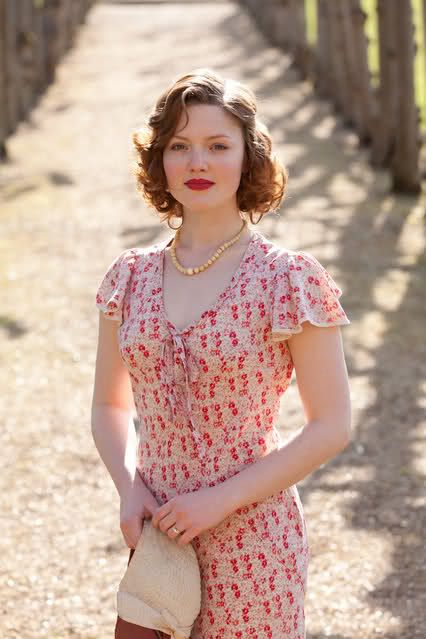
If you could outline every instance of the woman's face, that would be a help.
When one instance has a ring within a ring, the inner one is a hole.
[[[167,188],[177,201],[181,203],[184,209],[198,211],[206,209],[216,209],[224,207],[236,207],[236,192],[240,184],[244,158],[244,140],[239,122],[218,105],[193,104],[188,106],[188,123],[183,129],[186,119],[185,113],[182,114],[172,138],[163,150],[163,164],[167,182]],[[210,188],[203,190],[192,190],[185,183],[189,180],[198,178],[208,180],[214,183]]]

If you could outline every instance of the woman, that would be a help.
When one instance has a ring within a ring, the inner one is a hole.
[[[178,544],[192,543],[199,561],[202,584],[202,606],[190,636],[195,639],[263,637],[297,639],[305,637],[304,597],[306,590],[309,552],[306,525],[296,483],[344,449],[350,440],[350,405],[348,381],[339,326],[350,323],[338,299],[343,292],[311,253],[282,248],[248,225],[247,216],[262,215],[281,204],[286,188],[288,173],[272,153],[268,129],[257,119],[255,95],[246,87],[207,69],[199,69],[176,80],[158,100],[145,126],[132,135],[138,157],[137,182],[144,199],[160,213],[162,221],[178,216],[182,223],[171,239],[143,248],[126,249],[114,260],[103,277],[95,299],[100,312],[92,426],[95,443],[120,495],[120,527],[131,554],[139,538],[145,517]],[[284,445],[280,440],[277,423],[280,399],[289,386],[294,368],[307,423]],[[138,443],[130,417],[134,399],[140,426]]]

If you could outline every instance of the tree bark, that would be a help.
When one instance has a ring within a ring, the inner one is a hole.
[[[314,69],[314,85],[320,97],[330,97],[332,90],[332,83],[330,75],[331,63],[330,34],[330,27],[328,13],[328,0],[317,0],[317,36]]]
[[[72,43],[79,25],[84,19],[94,0],[47,0],[36,4],[34,0],[0,0],[0,159],[7,157],[6,146],[6,138],[14,132],[19,121],[25,118],[40,94],[54,78],[55,69],[63,54]]]
[[[377,9],[378,15],[379,61],[378,111],[374,123],[371,158],[373,166],[388,166],[394,151],[398,112],[397,99],[397,83],[398,79],[397,68],[397,39],[396,35],[397,21],[396,0],[378,0]]]
[[[414,28],[411,3],[404,0],[395,0],[397,26],[395,30],[397,38],[397,49],[398,53],[397,60],[397,123],[395,141],[395,149],[391,165],[394,190],[410,193],[419,193],[421,189],[419,158],[420,145],[419,114],[415,100],[414,77],[414,65],[415,49]]]
[[[343,37],[342,35],[339,8],[338,4],[329,3],[328,6],[329,38],[330,36],[329,44],[330,80],[331,96],[336,110],[344,114],[344,118],[348,114],[349,108],[347,101],[348,99],[346,71],[343,52]]]
[[[6,12],[4,29],[5,39],[5,84],[6,88],[7,132],[8,135],[14,131],[19,121],[19,93],[18,89],[19,85],[18,81],[19,75],[19,64],[17,55],[16,42],[18,30],[18,19],[17,4],[12,0],[6,0],[5,5]]]
[[[350,15],[352,27],[354,65],[354,76],[355,88],[354,97],[355,109],[354,113],[355,117],[355,122],[360,142],[363,145],[371,141],[373,134],[373,119],[376,112],[377,114],[377,107],[370,82],[371,76],[368,61],[368,54],[367,39],[365,33],[365,27],[366,15],[361,6],[360,0],[349,0],[350,8]]]
[[[7,71],[6,66],[6,2],[0,2],[0,160],[7,158],[6,140],[9,129],[7,98],[8,99],[7,93],[6,76]]]
[[[349,0],[340,0],[336,4],[336,16],[338,24],[339,46],[344,71],[342,74],[342,104],[343,114],[346,124],[356,126],[360,118],[359,113],[359,108],[357,84],[357,75],[354,42],[353,26],[351,18]]]
[[[310,70],[310,51],[307,40],[305,13],[305,3],[298,0],[291,0],[290,6],[291,18],[291,25],[293,29],[293,40],[292,53],[295,65],[301,74],[302,78],[305,79],[308,77]]]

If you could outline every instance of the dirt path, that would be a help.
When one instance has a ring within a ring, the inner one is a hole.
[[[426,275],[424,231],[421,202],[388,195],[388,176],[370,171],[367,153],[357,150],[352,135],[343,130],[325,103],[318,102],[288,68],[288,58],[266,43],[237,4],[205,3],[184,8],[178,5],[99,4],[92,10],[75,46],[59,67],[57,80],[9,142],[10,163],[1,167],[0,282],[3,302],[0,318],[2,472],[0,477],[3,506],[1,545],[2,570],[0,635],[6,639],[75,638],[105,639],[113,636],[116,587],[126,565],[127,551],[118,526],[118,497],[97,453],[90,433],[90,409],[97,333],[96,286],[107,265],[124,248],[149,244],[168,237],[170,233],[142,203],[130,172],[131,132],[170,79],[197,66],[206,65],[247,82],[258,93],[260,112],[270,127],[278,152],[290,167],[289,195],[280,215],[264,219],[259,230],[286,247],[311,251],[330,271],[344,290],[342,302],[352,323],[342,330],[353,398],[354,441],[344,453],[299,484],[307,519],[312,553],[307,608],[308,639],[372,639],[378,637],[412,639],[421,636],[426,625],[424,571],[425,390],[424,283]],[[284,437],[304,422],[294,378],[282,406],[281,423]],[[202,23],[204,36],[193,39]]]

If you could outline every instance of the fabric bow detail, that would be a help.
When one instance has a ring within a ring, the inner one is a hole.
[[[171,413],[171,420],[174,416],[173,412],[175,408],[180,408],[186,414],[191,425],[191,432],[196,444],[200,446],[202,450],[202,455],[206,452],[202,437],[193,420],[191,405],[191,382],[194,382],[198,378],[201,368],[200,364],[190,351],[183,336],[177,333],[170,333],[163,341],[161,352],[161,357],[164,363],[161,369],[162,382],[168,391],[168,398],[170,403]],[[181,368],[176,360],[176,356],[178,357],[182,366]]]

